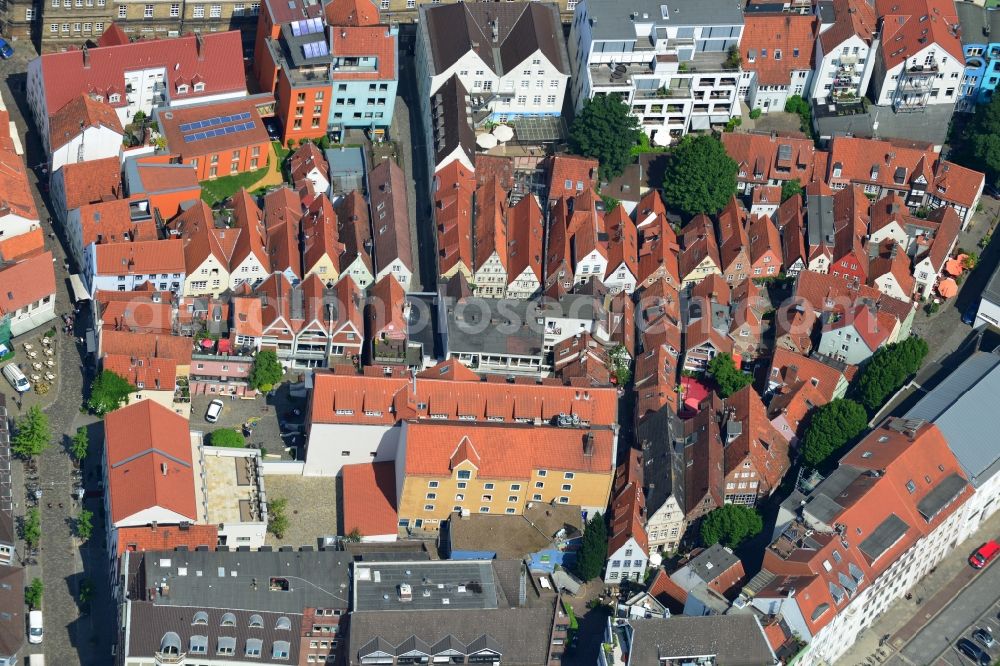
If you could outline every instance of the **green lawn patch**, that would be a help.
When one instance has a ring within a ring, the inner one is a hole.
[[[242,188],[248,188],[266,175],[268,166],[254,171],[208,180],[201,182],[202,190],[201,199],[211,206],[214,206],[223,202]]]
[[[279,141],[272,141],[272,145],[276,154],[279,166],[284,166],[285,161],[292,151],[286,147]]]

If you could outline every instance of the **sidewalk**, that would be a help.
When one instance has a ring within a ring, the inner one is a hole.
[[[912,599],[901,598],[891,605],[881,617],[859,636],[853,647],[838,660],[837,664],[845,666],[863,663],[879,653],[879,643],[883,636],[890,635],[888,643],[882,647],[882,653],[903,648],[928,622],[952,601],[966,585],[976,577],[976,571],[969,566],[967,559],[970,553],[987,540],[995,538],[1000,531],[1000,512],[995,512],[972,537],[960,544],[938,564],[936,568],[910,590]]]

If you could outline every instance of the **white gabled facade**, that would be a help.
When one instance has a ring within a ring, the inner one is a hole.
[[[603,282],[603,277],[607,271],[607,258],[599,250],[595,249],[582,258],[578,260],[573,270],[576,284],[584,283],[592,277],[596,277]]]
[[[828,52],[824,52],[824,41],[821,34],[817,40],[815,74],[811,82],[809,95],[818,105],[840,100],[860,100],[866,93],[870,83],[875,63],[875,53],[879,43],[877,37],[871,45],[854,33]]]
[[[894,275],[890,271],[874,279],[874,286],[883,293],[903,301],[909,302],[911,299],[911,295],[905,292]]]
[[[646,528],[650,550],[657,549],[670,552],[677,549],[684,532],[684,512],[674,495],[670,495],[664,503],[654,512],[647,517]]]
[[[234,290],[244,284],[248,284],[253,287],[262,282],[268,273],[266,268],[260,261],[255,254],[251,252],[247,256],[240,264],[231,268],[229,275],[229,289]]]
[[[123,134],[111,128],[101,125],[87,127],[70,139],[63,145],[52,152],[50,159],[50,172],[55,172],[64,165],[119,156],[122,149]]]
[[[634,537],[629,537],[615,552],[609,552],[607,564],[605,571],[604,582],[608,584],[620,584],[623,580],[643,581],[648,563],[648,555],[638,543]]]
[[[339,275],[338,282],[348,276],[364,293],[374,281],[374,277],[368,266],[359,254]]]
[[[630,294],[633,293],[636,287],[637,279],[625,261],[623,261],[616,267],[611,267],[607,272],[603,282],[610,292],[615,293],[623,291]]]
[[[385,276],[391,274],[404,289],[405,291],[409,291],[412,278],[412,272],[401,259],[397,258],[382,268],[375,277],[374,281],[378,282]]]
[[[941,46],[932,42],[902,62],[890,68],[885,67],[884,52],[893,47],[887,42],[882,45],[875,66],[873,81],[876,104],[882,106],[891,106],[900,111],[917,110],[927,105],[954,105],[958,97],[958,90],[965,67],[963,61],[948,54]]]
[[[508,283],[506,290],[506,297],[512,299],[526,299],[530,298],[539,292],[541,288],[541,282],[529,264],[521,273]]]
[[[741,5],[720,0],[704,0],[680,13],[680,7],[644,0],[638,3],[625,4],[611,0],[585,0],[576,5],[568,45],[573,76],[573,97],[575,108],[579,111],[587,100],[601,94],[620,94],[639,121],[643,130],[656,144],[666,145],[692,130],[705,130],[714,125],[724,124],[739,111],[738,87],[741,74],[739,68],[725,65],[730,49],[738,46],[743,28]]]
[[[494,251],[490,256],[473,274],[473,283],[476,287],[476,296],[488,298],[507,298],[506,288],[507,280],[507,271],[498,253]]]

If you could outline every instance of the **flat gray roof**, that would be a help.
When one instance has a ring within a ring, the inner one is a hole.
[[[233,610],[271,611],[278,613],[301,613],[304,608],[346,608],[349,602],[350,590],[349,565],[352,559],[350,553],[330,551],[278,551],[238,552],[216,551],[166,551],[145,553],[143,559],[146,587],[156,590],[152,599],[157,606],[179,606]],[[282,586],[280,592],[272,590],[273,585]]]
[[[932,520],[940,511],[948,505],[965,489],[967,482],[961,475],[954,473],[944,479],[926,496],[918,503],[917,507],[922,516],[928,521]]]
[[[588,16],[593,20],[592,35],[594,40],[632,40],[636,38],[635,23],[654,23],[656,27],[671,26],[700,26],[743,25],[743,3],[732,0],[668,0],[664,2],[657,0],[641,0],[625,4],[617,0],[586,0]],[[635,21],[630,17],[634,11],[641,17],[649,16]],[[668,9],[668,18],[664,19],[664,6]]]
[[[891,513],[888,517],[881,522],[872,533],[859,544],[859,548],[872,562],[876,560],[901,538],[905,535],[910,526],[895,514]]]
[[[982,293],[982,299],[1000,307],[1000,265],[998,265],[989,280]]]
[[[463,352],[511,355],[530,357],[543,355],[543,328],[527,317],[528,308],[533,302],[509,299],[490,299],[478,298],[467,300],[448,306],[447,319],[448,352],[453,354]]]
[[[474,610],[496,609],[502,605],[503,593],[495,576],[491,560],[470,561],[436,561],[357,564],[354,569],[354,611]],[[402,585],[410,588],[409,600],[405,600]]]
[[[974,486],[978,487],[1000,471],[1000,443],[995,436],[996,428],[995,414],[985,407],[994,403],[1000,392],[1000,355],[977,350],[917,403],[903,417],[907,419],[922,419],[936,424],[944,436],[951,450]]]
[[[840,116],[830,112],[827,105],[813,105],[813,111],[815,120],[821,138],[849,135],[870,138],[876,136],[880,139],[899,139],[910,140],[914,137],[936,145],[943,145],[947,139],[947,132],[954,110],[954,105],[931,104],[916,112],[906,113],[895,113],[890,106],[871,106],[867,113]],[[877,131],[873,128],[877,119],[878,124]]]
[[[755,614],[733,614],[690,617],[684,616],[673,616],[669,618],[630,620],[633,632],[629,663],[641,665],[659,664],[665,659],[670,663],[682,663],[681,658],[714,656],[714,663],[727,666],[764,666],[776,663],[775,657]]]

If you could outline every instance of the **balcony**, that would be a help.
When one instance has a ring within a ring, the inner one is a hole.
[[[914,65],[906,65],[904,71],[911,76],[924,76],[928,77],[935,76],[940,70],[936,61],[930,64]]]
[[[672,88],[661,87],[656,89],[638,89],[634,92],[633,99],[638,100],[678,98],[691,98],[691,88],[684,87]]]

